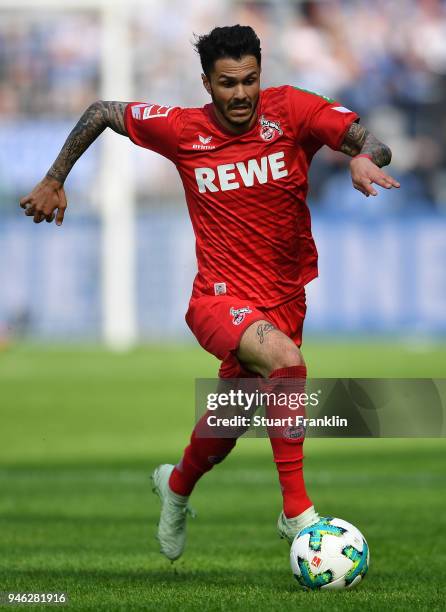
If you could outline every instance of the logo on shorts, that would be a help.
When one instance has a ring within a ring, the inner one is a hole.
[[[264,115],[262,115],[259,120],[260,126],[260,134],[261,138],[265,141],[270,141],[274,139],[277,135],[282,135],[284,131],[280,128],[280,124],[278,121],[274,121],[266,119]]]
[[[251,313],[253,311],[248,307],[244,307],[237,309],[231,307],[229,312],[233,319],[232,323],[235,325],[240,325],[244,320],[247,314]]]

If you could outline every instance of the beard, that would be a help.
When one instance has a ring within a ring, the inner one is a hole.
[[[211,90],[211,98],[214,105],[228,122],[233,125],[239,127],[249,124],[255,112],[257,104],[253,104],[252,100],[247,100],[243,102],[233,103],[228,106],[221,102],[217,100],[212,89]],[[249,108],[251,111],[249,115],[245,120],[245,118],[237,119],[228,114],[230,111],[237,108]]]

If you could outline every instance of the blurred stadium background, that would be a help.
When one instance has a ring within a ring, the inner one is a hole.
[[[75,121],[87,105],[97,99],[138,100],[180,105],[201,105],[209,100],[201,85],[199,61],[190,45],[194,33],[204,33],[217,24],[250,23],[261,37],[264,58],[263,86],[290,83],[334,97],[361,114],[363,123],[392,147],[394,154],[391,170],[403,187],[367,200],[352,188],[345,156],[324,148],[313,164],[310,203],[320,258],[320,279],[308,286],[309,314],[305,331],[322,334],[390,334],[413,338],[438,338],[446,332],[446,159],[443,143],[446,133],[446,4],[440,0],[347,2],[340,1],[284,2],[223,0],[116,2],[77,0],[64,2],[63,9],[54,0],[1,0],[0,5],[0,185],[2,222],[0,228],[1,281],[0,328],[4,343],[17,338],[88,341],[105,339],[111,346],[125,347],[141,341],[191,339],[183,318],[196,265],[191,231],[180,182],[171,163],[112,134],[104,135],[76,165],[67,182],[69,209],[63,230],[45,224],[36,227],[24,219],[16,203],[46,172]]]
[[[171,163],[113,134],[104,134],[78,162],[66,183],[69,206],[63,227],[33,223],[20,212],[18,202],[46,172],[81,112],[96,99],[156,101],[163,104],[200,105],[208,101],[201,84],[199,61],[190,45],[194,33],[206,32],[216,25],[251,24],[263,41],[263,86],[289,83],[331,96],[360,113],[364,125],[393,148],[391,172],[403,187],[368,199],[352,189],[346,157],[324,148],[313,162],[310,198],[314,230],[320,255],[320,278],[308,285],[308,314],[304,351],[312,376],[445,377],[446,371],[446,113],[446,5],[442,0],[311,1],[156,0],[0,0],[0,528],[0,590],[67,590],[81,610],[142,609],[183,610],[299,609],[299,595],[289,582],[287,556],[273,529],[280,503],[268,442],[249,438],[198,487],[193,500],[201,515],[190,527],[190,547],[184,568],[173,574],[159,556],[153,538],[158,509],[147,488],[147,472],[161,461],[176,461],[192,427],[194,378],[216,376],[217,362],[197,346],[183,319],[196,266],[193,239],[180,182]],[[443,609],[439,583],[446,559],[439,535],[444,529],[445,440],[308,440],[306,480],[317,507],[356,523],[368,537],[373,559],[371,580],[332,609]],[[326,609],[326,602],[311,598],[312,610]],[[424,536],[412,545],[422,523]]]

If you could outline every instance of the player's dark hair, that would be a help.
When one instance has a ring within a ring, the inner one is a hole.
[[[261,50],[260,41],[255,32],[250,26],[242,26],[237,24],[233,26],[219,27],[214,28],[210,33],[196,37],[194,48],[199,55],[204,74],[208,77],[213,68],[215,61],[222,58],[230,58],[238,60],[247,55],[252,55],[256,57],[259,67],[261,64]]]

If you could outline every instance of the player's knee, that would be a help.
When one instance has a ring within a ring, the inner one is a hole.
[[[243,335],[237,355],[239,361],[243,364],[245,368],[266,378],[274,371],[282,368],[305,365],[302,355],[299,349],[290,338],[270,324],[267,320],[257,322],[250,326]]]
[[[268,370],[268,376],[274,371],[278,369],[287,368],[298,366],[304,366],[305,364],[301,351],[289,338],[287,342],[279,343],[271,356]]]

